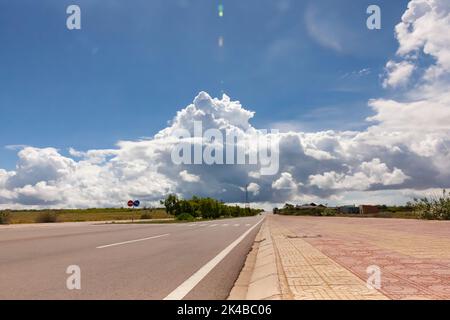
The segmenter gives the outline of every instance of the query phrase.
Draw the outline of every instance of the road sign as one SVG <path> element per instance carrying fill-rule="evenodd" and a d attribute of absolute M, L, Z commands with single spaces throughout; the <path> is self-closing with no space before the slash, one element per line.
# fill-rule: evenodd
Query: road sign
<path fill-rule="evenodd" d="M 140 201 L 139 200 L 135 200 L 133 203 L 134 208 L 135 207 L 139 207 L 140 203 Z"/>
<path fill-rule="evenodd" d="M 129 200 L 127 204 L 129 208 L 130 207 L 133 207 L 134 205 L 134 204 L 133 200 Z"/>

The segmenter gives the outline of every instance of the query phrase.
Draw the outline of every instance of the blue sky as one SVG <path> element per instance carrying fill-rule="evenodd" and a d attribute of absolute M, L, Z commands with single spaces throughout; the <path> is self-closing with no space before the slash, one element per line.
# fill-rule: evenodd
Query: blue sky
<path fill-rule="evenodd" d="M 321 1 L 223 0 L 226 15 L 219 19 L 217 12 L 218 0 L 144 0 L 124 1 L 0 0 L 0 168 L 14 169 L 17 151 L 5 146 L 30 145 L 37 147 L 55 146 L 64 154 L 69 147 L 81 150 L 113 147 L 118 140 L 131 140 L 155 135 L 181 109 L 191 102 L 199 91 L 204 90 L 215 96 L 221 95 L 222 90 L 234 99 L 240 100 L 245 107 L 256 112 L 253 125 L 260 128 L 293 127 L 304 131 L 360 129 L 367 125 L 363 120 L 372 113 L 367 106 L 367 100 L 390 95 L 382 88 L 380 76 L 387 60 L 394 56 L 398 44 L 394 36 L 394 29 L 407 5 L 407 0 L 386 1 L 364 0 Z M 365 26 L 368 4 L 378 4 L 382 9 L 382 31 L 369 31 Z M 82 9 L 82 31 L 66 30 L 66 7 L 77 3 Z M 224 37 L 223 49 L 218 46 L 218 36 Z"/>

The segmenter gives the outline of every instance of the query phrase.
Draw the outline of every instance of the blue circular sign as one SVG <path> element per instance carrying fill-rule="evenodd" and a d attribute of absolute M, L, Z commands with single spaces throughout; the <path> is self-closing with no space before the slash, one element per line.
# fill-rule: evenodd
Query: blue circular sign
<path fill-rule="evenodd" d="M 139 207 L 140 205 L 140 201 L 139 200 L 135 200 L 133 204 L 134 204 L 134 207 Z"/>

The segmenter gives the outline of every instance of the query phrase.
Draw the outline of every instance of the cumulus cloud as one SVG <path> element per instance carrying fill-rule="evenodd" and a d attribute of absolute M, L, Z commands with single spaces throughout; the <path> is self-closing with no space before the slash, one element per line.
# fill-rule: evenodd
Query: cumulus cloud
<path fill-rule="evenodd" d="M 440 71 L 436 74 L 441 74 L 450 71 L 450 35 L 449 31 L 450 18 L 449 14 L 450 8 L 450 3 L 446 0 L 413 0 L 408 3 L 408 8 L 402 17 L 402 22 L 396 26 L 396 33 L 399 44 L 398 55 L 403 56 L 413 55 L 422 52 L 425 54 L 433 56 L 436 60 L 436 64 L 429 68 Z"/>
<path fill-rule="evenodd" d="M 448 32 L 450 24 L 450 3 L 446 0 L 413 0 L 409 2 L 408 7 L 402 17 L 401 21 L 396 27 L 396 34 L 399 44 L 397 55 L 404 60 L 397 63 L 390 61 L 387 66 L 388 72 L 387 84 L 394 83 L 401 81 L 402 75 L 408 76 L 419 63 L 419 57 L 422 55 L 428 55 L 436 61 L 424 69 L 422 81 L 426 82 L 438 80 L 448 80 L 450 69 L 450 33 Z M 434 88 L 436 83 L 431 83 Z"/>
<path fill-rule="evenodd" d="M 368 120 L 368 129 L 361 131 L 343 131 L 303 132 L 293 129 L 280 133 L 266 133 L 252 126 L 251 121 L 255 114 L 227 96 L 213 98 L 203 91 L 189 105 L 178 112 L 167 127 L 151 138 L 138 141 L 119 141 L 115 148 L 83 151 L 70 149 L 67 157 L 58 149 L 22 146 L 18 154 L 19 159 L 14 170 L 0 169 L 0 208 L 37 207 L 90 207 L 123 206 L 127 199 L 140 199 L 144 205 L 155 203 L 169 193 L 176 193 L 182 196 L 198 195 L 215 197 L 227 202 L 242 203 L 246 199 L 243 190 L 247 184 L 251 195 L 251 201 L 268 204 L 289 201 L 363 202 L 403 201 L 414 192 L 450 186 L 450 94 L 448 89 L 450 85 L 450 3 L 444 0 L 412 0 L 396 29 L 399 48 L 394 62 L 388 62 L 387 86 L 404 86 L 404 91 L 394 99 L 387 97 L 371 100 L 368 105 L 375 112 Z M 230 130 L 252 149 L 260 135 L 269 136 L 279 144 L 279 171 L 274 175 L 260 175 L 260 165 L 174 164 L 170 152 L 182 141 L 189 140 L 193 145 L 203 143 L 196 138 L 182 138 L 173 136 L 180 128 L 194 134 L 194 121 L 200 121 L 205 129 Z M 423 55 L 431 59 L 419 59 Z"/>
<path fill-rule="evenodd" d="M 389 61 L 386 66 L 387 76 L 383 83 L 384 88 L 390 87 L 394 87 L 393 88 L 406 85 L 409 81 L 412 74 L 416 66 L 408 62 L 404 61 L 397 63 L 393 61 Z"/>
<path fill-rule="evenodd" d="M 272 188 L 276 190 L 282 190 L 284 189 L 293 190 L 297 188 L 297 186 L 291 173 L 287 172 L 283 172 L 280 177 L 279 179 L 275 180 L 272 184 Z"/>
<path fill-rule="evenodd" d="M 380 159 L 374 159 L 369 162 L 363 162 L 354 173 L 349 174 L 339 173 L 332 171 L 317 175 L 311 175 L 309 178 L 311 184 L 323 189 L 357 190 L 367 190 L 373 185 L 389 186 L 402 184 L 408 177 L 400 169 L 396 168 L 390 171 L 386 164 L 381 163 Z"/>
<path fill-rule="evenodd" d="M 260 190 L 260 186 L 257 184 L 253 182 L 249 184 L 247 188 L 248 192 L 251 192 L 254 196 L 258 195 Z"/>
<path fill-rule="evenodd" d="M 198 182 L 200 181 L 200 177 L 199 176 L 188 173 L 188 171 L 186 170 L 184 170 L 180 172 L 179 175 L 183 181 L 190 182 Z"/>

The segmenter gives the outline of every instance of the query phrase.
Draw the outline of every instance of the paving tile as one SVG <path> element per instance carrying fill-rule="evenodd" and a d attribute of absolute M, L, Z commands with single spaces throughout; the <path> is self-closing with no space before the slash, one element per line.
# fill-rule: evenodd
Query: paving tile
<path fill-rule="evenodd" d="M 450 299 L 450 221 L 428 221 L 400 219 L 377 219 L 269 216 L 268 223 L 273 242 L 277 249 L 280 264 L 294 299 Z M 381 289 L 377 290 L 367 288 L 366 281 L 368 277 L 367 268 L 373 265 L 379 266 L 381 273 Z M 302 237 L 305 235 L 320 235 L 320 237 Z"/>

